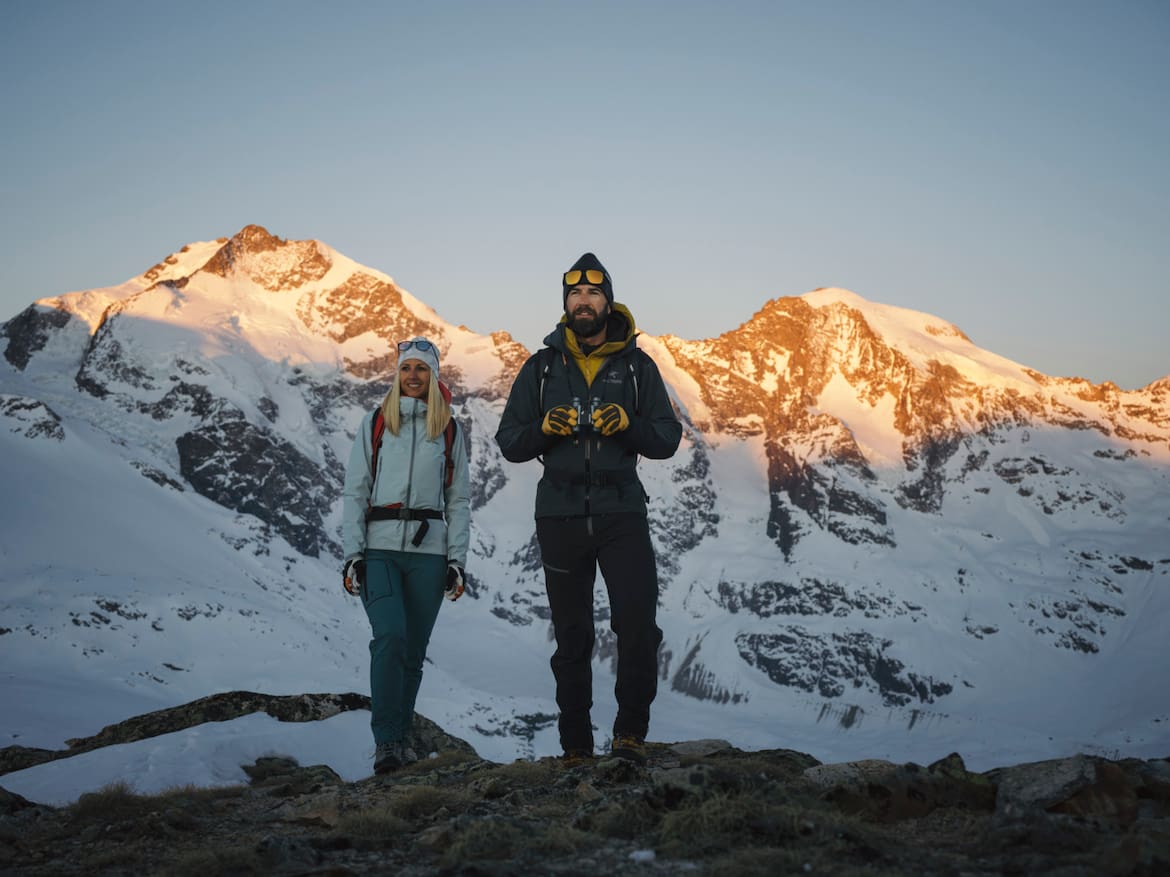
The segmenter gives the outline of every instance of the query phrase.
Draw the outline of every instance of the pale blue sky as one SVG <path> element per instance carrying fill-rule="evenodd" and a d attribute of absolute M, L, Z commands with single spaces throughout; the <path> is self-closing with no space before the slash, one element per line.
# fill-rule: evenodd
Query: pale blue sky
<path fill-rule="evenodd" d="M 560 316 L 559 274 L 587 249 L 598 253 L 643 330 L 700 339 L 734 329 L 771 298 L 841 285 L 871 300 L 932 313 L 957 324 L 979 345 L 1041 371 L 1136 387 L 1170 373 L 1170 3 L 1165 0 L 827 0 L 800 2 L 217 2 L 6 0 L 0 12 L 0 321 L 37 298 L 124 281 L 188 242 L 227 236 L 254 222 L 283 238 L 316 238 L 392 277 L 451 321 L 484 333 L 504 328 L 533 348 Z"/>

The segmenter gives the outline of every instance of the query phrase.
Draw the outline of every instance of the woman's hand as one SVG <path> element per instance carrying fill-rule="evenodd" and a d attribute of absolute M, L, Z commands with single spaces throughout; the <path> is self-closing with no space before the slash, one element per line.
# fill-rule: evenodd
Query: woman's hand
<path fill-rule="evenodd" d="M 354 555 L 346 559 L 343 569 L 343 587 L 350 595 L 359 596 L 361 587 L 365 582 L 365 561 L 362 555 Z"/>
<path fill-rule="evenodd" d="M 449 601 L 455 601 L 464 593 L 465 587 L 463 569 L 457 564 L 452 562 L 448 564 L 445 590 L 444 595 Z"/>

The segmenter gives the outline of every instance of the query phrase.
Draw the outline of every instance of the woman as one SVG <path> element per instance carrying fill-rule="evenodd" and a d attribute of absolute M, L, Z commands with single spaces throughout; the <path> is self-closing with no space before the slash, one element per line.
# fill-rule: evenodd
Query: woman
<path fill-rule="evenodd" d="M 443 596 L 455 601 L 463 592 L 463 573 L 469 541 L 469 484 L 467 452 L 451 415 L 449 390 L 439 380 L 439 355 L 436 346 L 421 336 L 398 344 L 398 366 L 395 380 L 380 409 L 364 417 L 349 458 L 343 495 L 343 585 L 349 593 L 361 597 L 372 628 L 370 647 L 371 725 L 376 745 L 374 771 L 380 775 L 419 759 L 407 743 L 427 647 Z"/>

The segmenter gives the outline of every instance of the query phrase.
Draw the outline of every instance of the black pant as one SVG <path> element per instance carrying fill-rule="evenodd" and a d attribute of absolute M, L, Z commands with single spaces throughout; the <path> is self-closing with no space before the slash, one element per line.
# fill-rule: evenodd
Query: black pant
<path fill-rule="evenodd" d="M 557 646 L 550 663 L 555 679 L 562 748 L 593 751 L 593 740 L 590 710 L 592 703 L 591 657 L 594 645 L 593 590 L 598 566 L 606 583 L 611 609 L 610 627 L 616 635 L 618 656 L 615 692 L 618 709 L 613 728 L 614 736 L 629 734 L 644 739 L 648 731 L 650 706 L 657 692 L 657 654 L 663 635 L 656 623 L 658 589 L 656 565 L 646 517 L 639 514 L 613 514 L 588 517 L 537 518 L 536 529 L 545 571 L 546 587 Z"/>

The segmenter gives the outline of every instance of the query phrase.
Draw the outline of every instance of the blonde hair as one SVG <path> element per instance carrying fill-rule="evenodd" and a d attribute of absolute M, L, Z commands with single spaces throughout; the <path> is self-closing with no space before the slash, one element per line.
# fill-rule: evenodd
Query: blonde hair
<path fill-rule="evenodd" d="M 433 370 L 430 371 L 430 379 L 426 401 L 427 409 L 426 425 L 428 437 L 433 440 L 441 435 L 451 418 L 451 407 L 440 390 L 438 380 Z M 401 397 L 400 374 L 396 373 L 393 383 L 382 404 L 383 417 L 387 428 L 393 435 L 398 435 L 401 425 L 400 402 Z"/>

